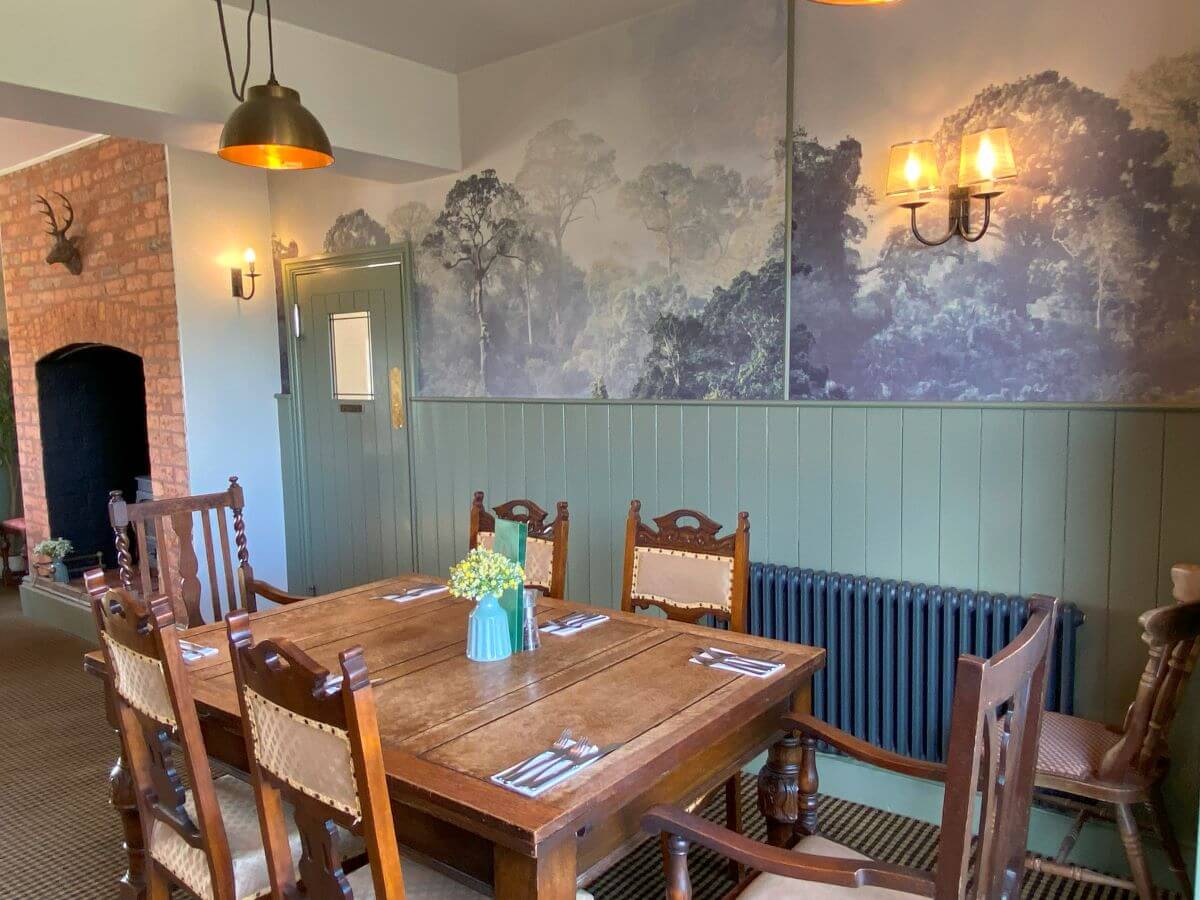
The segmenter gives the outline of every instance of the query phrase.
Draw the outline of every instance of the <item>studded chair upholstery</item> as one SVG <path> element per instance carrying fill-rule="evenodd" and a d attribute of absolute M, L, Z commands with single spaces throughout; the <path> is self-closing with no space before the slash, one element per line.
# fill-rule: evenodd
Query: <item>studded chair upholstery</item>
<path fill-rule="evenodd" d="M 523 522 L 528 528 L 526 545 L 525 586 L 541 590 L 546 596 L 559 599 L 564 597 L 569 529 L 569 515 L 567 501 L 559 501 L 556 506 L 557 516 L 552 522 L 546 522 L 548 513 L 532 500 L 518 499 L 507 501 L 488 512 L 484 506 L 484 492 L 476 491 L 473 497 L 469 520 L 469 549 L 479 546 L 491 549 L 493 545 L 496 519 Z"/>
<path fill-rule="evenodd" d="M 341 675 L 333 675 L 285 638 L 252 643 L 248 614 L 238 610 L 227 617 L 232 660 L 243 717 L 248 755 L 263 830 L 274 896 L 284 898 L 312 897 L 362 900 L 405 897 L 409 900 L 466 900 L 479 895 L 448 877 L 409 858 L 401 866 L 382 756 L 373 692 L 360 646 L 340 653 Z M 366 843 L 369 865 L 350 871 L 333 835 L 339 825 Z M 295 865 L 286 840 L 290 823 L 302 834 L 302 850 Z M 304 884 L 304 894 L 297 893 L 297 876 Z"/>
<path fill-rule="evenodd" d="M 147 847 L 147 878 L 150 900 L 167 900 L 172 884 L 182 886 L 204 900 L 240 900 L 267 896 L 271 891 L 265 854 L 251 786 L 229 774 L 215 778 L 204 748 L 200 726 L 179 644 L 172 603 L 164 596 L 148 602 L 119 587 L 91 599 L 107 670 L 124 753 L 130 765 Z M 190 788 L 186 786 L 175 763 L 173 747 L 177 748 Z M 294 830 L 285 836 L 289 846 L 299 852 L 299 836 Z"/>

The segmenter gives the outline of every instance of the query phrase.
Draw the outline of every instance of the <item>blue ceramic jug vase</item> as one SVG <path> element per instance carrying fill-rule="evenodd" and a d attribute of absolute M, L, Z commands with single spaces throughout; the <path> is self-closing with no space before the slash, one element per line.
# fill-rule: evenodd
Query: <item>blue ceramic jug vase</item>
<path fill-rule="evenodd" d="M 467 655 L 470 660 L 482 662 L 498 661 L 509 657 L 513 653 L 509 627 L 509 618 L 505 610 L 501 607 L 495 594 L 488 593 L 477 599 L 476 605 L 469 618 L 467 644 Z"/>

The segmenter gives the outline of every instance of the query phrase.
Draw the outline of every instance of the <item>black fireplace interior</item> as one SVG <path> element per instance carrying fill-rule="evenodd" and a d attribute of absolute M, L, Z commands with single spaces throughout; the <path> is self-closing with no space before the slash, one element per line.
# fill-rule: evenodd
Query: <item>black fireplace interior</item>
<path fill-rule="evenodd" d="M 74 554 L 103 554 L 105 567 L 116 566 L 114 545 L 106 507 L 109 491 L 119 488 L 130 502 L 134 500 L 138 476 L 150 475 L 144 372 L 141 357 L 108 345 L 71 345 L 48 355 L 36 364 L 39 410 L 47 504 L 52 537 L 67 537 L 74 546 Z"/>

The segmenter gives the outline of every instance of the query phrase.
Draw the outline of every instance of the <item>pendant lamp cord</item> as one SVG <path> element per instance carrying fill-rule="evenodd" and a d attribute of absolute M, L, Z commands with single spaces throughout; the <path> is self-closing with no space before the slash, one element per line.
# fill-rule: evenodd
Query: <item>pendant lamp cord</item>
<path fill-rule="evenodd" d="M 238 85 L 234 71 L 223 9 L 222 0 L 216 0 L 217 4 L 220 28 L 232 93 L 239 102 L 245 101 L 245 91 L 251 60 L 251 29 L 256 0 L 251 0 L 246 25 L 246 59 L 240 87 Z M 271 47 L 271 81 L 274 82 L 273 56 L 273 47 Z M 268 27 L 269 45 L 271 42 L 269 0 L 268 1 Z"/>
<path fill-rule="evenodd" d="M 268 39 L 269 65 L 269 84 L 277 84 L 274 66 L 273 39 L 273 31 L 270 0 L 265 0 L 266 4 Z"/>

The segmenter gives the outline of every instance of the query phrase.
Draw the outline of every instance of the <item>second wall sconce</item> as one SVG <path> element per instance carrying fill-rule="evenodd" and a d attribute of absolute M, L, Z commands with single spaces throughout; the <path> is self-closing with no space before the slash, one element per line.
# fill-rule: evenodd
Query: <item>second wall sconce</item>
<path fill-rule="evenodd" d="M 246 273 L 240 268 L 231 268 L 232 295 L 236 299 L 250 300 L 254 295 L 255 287 L 255 280 L 261 275 L 255 271 L 256 259 L 255 251 L 251 248 L 246 248 L 244 255 L 246 266 Z M 244 282 L 249 279 L 249 292 L 246 291 Z"/>
<path fill-rule="evenodd" d="M 1006 128 L 991 128 L 965 136 L 961 142 L 958 184 L 949 187 L 949 228 L 944 236 L 931 240 L 921 235 L 917 223 L 917 210 L 928 203 L 939 190 L 939 171 L 934 143 L 928 139 L 897 144 L 891 148 L 886 193 L 911 212 L 911 230 L 917 240 L 927 246 L 940 246 L 956 235 L 968 242 L 974 243 L 982 238 L 989 228 L 992 200 L 1004 192 L 1003 182 L 1016 178 L 1014 157 Z M 977 233 L 970 230 L 970 207 L 972 199 L 982 199 L 984 203 L 983 220 Z"/>

